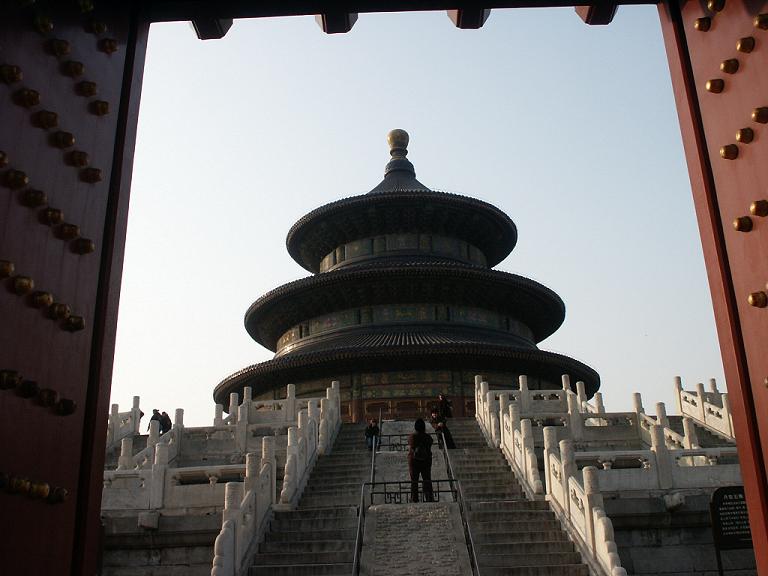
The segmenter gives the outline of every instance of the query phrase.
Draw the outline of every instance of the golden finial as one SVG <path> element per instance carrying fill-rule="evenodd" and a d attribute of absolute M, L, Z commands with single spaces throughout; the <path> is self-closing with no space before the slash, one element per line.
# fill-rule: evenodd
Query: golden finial
<path fill-rule="evenodd" d="M 387 135 L 387 141 L 389 145 L 391 157 L 405 157 L 407 154 L 407 148 L 409 141 L 409 135 L 405 130 L 399 129 L 392 129 Z"/>

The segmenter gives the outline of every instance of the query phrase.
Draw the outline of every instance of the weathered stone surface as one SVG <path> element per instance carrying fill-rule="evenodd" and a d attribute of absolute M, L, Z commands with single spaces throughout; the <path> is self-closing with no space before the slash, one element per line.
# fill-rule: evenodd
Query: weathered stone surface
<path fill-rule="evenodd" d="M 471 572 L 457 503 L 440 503 L 387 504 L 370 506 L 367 514 L 362 568 L 361 573 L 370 576 L 460 576 Z"/>
<path fill-rule="evenodd" d="M 689 493 L 680 507 L 672 511 L 666 509 L 663 496 L 605 499 L 605 509 L 613 522 L 615 539 L 623 567 L 631 574 L 647 574 L 693 576 L 716 576 L 717 565 L 708 509 L 709 495 L 705 493 Z M 751 549 L 743 550 L 727 550 L 722 552 L 724 571 L 728 576 L 752 576 L 756 574 L 754 556 Z"/>

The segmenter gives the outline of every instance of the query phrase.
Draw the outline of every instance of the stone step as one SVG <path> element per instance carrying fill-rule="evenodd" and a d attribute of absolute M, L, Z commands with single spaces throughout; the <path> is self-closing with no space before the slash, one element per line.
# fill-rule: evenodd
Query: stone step
<path fill-rule="evenodd" d="M 454 449 L 449 450 L 451 461 L 461 462 L 472 461 L 479 459 L 486 460 L 491 460 L 500 458 L 504 458 L 501 452 L 496 449 L 486 449 L 485 447 L 463 448 L 459 447 Z"/>
<path fill-rule="evenodd" d="M 346 468 L 353 468 L 357 469 L 368 468 L 371 464 L 369 459 L 356 457 L 354 458 L 335 458 L 326 457 L 318 460 L 314 469 L 323 470 L 327 469 L 332 470 Z"/>
<path fill-rule="evenodd" d="M 366 474 L 370 475 L 370 466 L 368 465 L 363 466 L 357 465 L 341 465 L 343 466 L 316 467 L 312 470 L 311 475 L 316 476 L 334 475 L 335 474 L 339 475 L 348 474 Z"/>
<path fill-rule="evenodd" d="M 544 520 L 532 522 L 528 521 L 520 521 L 509 520 L 505 521 L 473 522 L 471 528 L 474 534 L 507 533 L 515 533 L 515 538 L 509 539 L 514 541 L 517 535 L 517 533 L 532 533 L 546 531 L 560 531 L 561 527 L 558 521 L 554 520 Z"/>
<path fill-rule="evenodd" d="M 349 576 L 352 570 L 352 561 L 348 563 L 316 565 L 299 565 L 295 564 L 291 565 L 275 566 L 251 566 L 249 569 L 249 576 Z"/>
<path fill-rule="evenodd" d="M 317 463 L 320 464 L 352 462 L 359 463 L 370 463 L 370 455 L 367 451 L 360 453 L 360 452 L 335 453 L 324 455 L 319 458 Z"/>
<path fill-rule="evenodd" d="M 541 500 L 532 501 L 525 499 L 515 499 L 517 500 L 499 501 L 492 501 L 484 502 L 480 501 L 470 503 L 469 508 L 472 511 L 493 511 L 502 510 L 506 511 L 551 510 L 548 502 Z"/>
<path fill-rule="evenodd" d="M 318 530 L 305 532 L 295 531 L 267 531 L 265 535 L 265 542 L 281 541 L 279 542 L 334 540 L 343 540 L 354 541 L 357 533 L 357 527 L 350 529 Z"/>
<path fill-rule="evenodd" d="M 530 567 L 579 564 L 582 561 L 580 555 L 576 552 L 546 552 L 544 553 L 494 554 L 487 555 L 485 554 L 478 556 L 478 563 L 480 566 L 497 567 Z"/>
<path fill-rule="evenodd" d="M 571 565 L 547 566 L 505 567 L 495 567 L 487 566 L 482 569 L 482 576 L 589 576 L 589 570 L 587 566 L 583 564 L 569 564 Z"/>
<path fill-rule="evenodd" d="M 357 484 L 335 484 L 332 482 L 328 482 L 330 483 L 311 486 L 308 485 L 303 495 L 309 498 L 314 498 L 340 496 L 354 495 L 356 498 L 360 498 L 360 491 L 362 488 L 362 482 L 358 482 Z"/>
<path fill-rule="evenodd" d="M 359 452 L 366 451 L 367 447 L 364 439 L 357 438 L 343 439 L 339 440 L 332 446 L 331 454 L 340 452 L 351 451 L 355 451 Z"/>
<path fill-rule="evenodd" d="M 294 552 L 276 553 L 259 553 L 254 557 L 253 566 L 303 565 L 334 564 L 353 563 L 353 552 L 349 551 L 309 552 L 304 552 L 292 551 Z"/>
<path fill-rule="evenodd" d="M 510 493 L 516 496 L 523 493 L 519 484 L 511 478 L 504 482 L 486 481 L 479 480 L 475 481 L 466 481 L 461 479 L 461 485 L 465 494 L 484 493 Z"/>
<path fill-rule="evenodd" d="M 456 457 L 451 455 L 451 463 L 459 467 L 478 465 L 507 465 L 506 460 L 501 454 L 490 454 L 486 455 L 480 454 L 476 456 L 464 456 Z"/>
<path fill-rule="evenodd" d="M 524 498 L 524 493 L 520 487 L 516 485 L 498 485 L 494 484 L 482 485 L 468 486 L 462 483 L 462 490 L 465 497 L 472 500 L 503 500 L 520 498 Z"/>
<path fill-rule="evenodd" d="M 511 543 L 524 543 L 545 542 L 560 541 L 569 542 L 566 535 L 560 528 L 547 530 L 531 530 L 519 532 L 512 535 L 505 531 L 497 532 L 487 532 L 481 531 L 477 525 L 471 525 L 472 534 L 476 545 L 491 544 L 501 544 L 508 545 Z"/>
<path fill-rule="evenodd" d="M 102 573 L 112 576 L 210 576 L 211 570 L 211 561 L 204 564 L 164 565 L 134 566 L 104 566 Z"/>
<path fill-rule="evenodd" d="M 500 454 L 494 454 L 492 455 L 479 455 L 475 457 L 469 456 L 455 457 L 451 454 L 451 461 L 454 466 L 458 468 L 477 466 L 508 466 L 506 459 Z"/>
<path fill-rule="evenodd" d="M 483 543 L 477 545 L 477 551 L 478 555 L 491 554 L 522 554 L 526 553 L 533 554 L 566 553 L 576 551 L 573 543 L 566 539 L 558 541 L 524 542 Z"/>
<path fill-rule="evenodd" d="M 332 485 L 349 484 L 359 485 L 370 480 L 370 474 L 359 474 L 357 475 L 338 475 L 329 477 L 324 475 L 311 475 L 306 487 L 313 486 Z"/>
<path fill-rule="evenodd" d="M 495 457 L 479 457 L 475 459 L 469 458 L 463 459 L 459 459 L 451 457 L 451 462 L 455 471 L 466 470 L 470 471 L 474 468 L 481 468 L 488 467 L 502 469 L 509 469 L 509 466 L 506 460 L 502 457 Z"/>
<path fill-rule="evenodd" d="M 293 519 L 318 518 L 345 518 L 352 517 L 357 518 L 357 508 L 353 506 L 347 507 L 318 508 L 310 510 L 297 509 L 288 511 L 277 511 L 274 515 L 275 520 L 284 518 Z"/>
<path fill-rule="evenodd" d="M 318 496 L 305 496 L 300 500 L 299 505 L 300 509 L 310 509 L 325 508 L 331 506 L 345 507 L 359 504 L 360 500 L 360 493 L 358 492 L 354 494 L 340 495 L 335 495 L 334 497 Z"/>
<path fill-rule="evenodd" d="M 351 478 L 370 478 L 370 471 L 367 466 L 364 470 L 325 470 L 317 472 L 317 476 L 330 479 L 340 478 L 338 479 Z M 316 472 L 314 469 L 312 472 Z"/>
<path fill-rule="evenodd" d="M 327 486 L 331 484 L 335 486 L 351 485 L 352 486 L 359 486 L 361 482 L 367 481 L 370 477 L 364 474 L 355 476 L 350 475 L 348 476 L 327 476 L 324 474 L 313 474 L 309 479 L 308 485 L 322 485 Z"/>
<path fill-rule="evenodd" d="M 519 510 L 512 513 L 506 510 L 485 510 L 483 511 L 469 511 L 469 517 L 472 522 L 495 522 L 513 519 L 517 521 L 535 522 L 542 521 L 554 520 L 556 515 L 550 510 Z"/>
<path fill-rule="evenodd" d="M 479 489 L 477 490 L 463 490 L 463 493 L 466 499 L 471 500 L 481 500 L 485 501 L 492 500 L 506 500 L 524 497 L 522 490 L 501 490 L 493 489 L 485 490 Z"/>
<path fill-rule="evenodd" d="M 503 481 L 507 479 L 516 480 L 509 469 L 503 470 L 484 472 L 474 472 L 462 471 L 461 474 L 456 474 L 457 478 L 462 481 L 462 483 L 469 481 L 486 479 L 494 481 Z"/>
<path fill-rule="evenodd" d="M 333 530 L 337 529 L 341 530 L 352 529 L 356 529 L 358 524 L 358 519 L 354 517 L 332 518 L 326 518 L 286 519 L 282 518 L 274 520 L 270 523 L 270 530 L 277 532 L 298 531 Z"/>
<path fill-rule="evenodd" d="M 453 469 L 454 473 L 457 478 L 461 479 L 463 475 L 467 473 L 472 474 L 478 474 L 491 473 L 505 471 L 510 474 L 511 472 L 509 468 L 505 463 L 503 466 L 501 464 L 491 465 L 467 465 L 463 467 L 454 464 Z"/>
<path fill-rule="evenodd" d="M 263 553 L 291 553 L 296 552 L 300 553 L 317 552 L 346 552 L 353 553 L 355 542 L 351 540 L 312 540 L 308 541 L 282 541 L 262 542 L 259 546 L 259 551 Z"/>
<path fill-rule="evenodd" d="M 510 486 L 519 487 L 517 480 L 510 472 L 498 474 L 494 473 L 487 475 L 476 475 L 476 477 L 471 477 L 459 476 L 459 479 L 464 487 L 493 486 L 504 486 L 505 488 Z"/>

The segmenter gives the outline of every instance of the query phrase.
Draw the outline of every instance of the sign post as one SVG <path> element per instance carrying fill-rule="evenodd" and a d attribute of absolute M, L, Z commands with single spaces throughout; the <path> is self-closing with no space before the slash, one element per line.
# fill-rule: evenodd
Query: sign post
<path fill-rule="evenodd" d="M 710 507 L 713 535 L 719 575 L 723 576 L 723 569 L 721 555 L 721 550 L 741 549 L 753 547 L 751 536 L 744 486 L 728 486 L 719 488 L 713 493 Z"/>

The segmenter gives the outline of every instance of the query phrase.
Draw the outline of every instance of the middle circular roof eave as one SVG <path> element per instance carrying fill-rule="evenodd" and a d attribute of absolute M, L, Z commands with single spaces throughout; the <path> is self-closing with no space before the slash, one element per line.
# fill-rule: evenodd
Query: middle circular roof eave
<path fill-rule="evenodd" d="M 462 304 L 505 313 L 526 324 L 533 332 L 536 342 L 543 340 L 559 328 L 565 318 L 565 305 L 555 292 L 533 280 L 510 273 L 473 267 L 416 263 L 405 266 L 358 266 L 352 269 L 342 269 L 300 279 L 281 286 L 261 297 L 250 306 L 245 316 L 245 328 L 254 340 L 275 352 L 277 339 L 287 330 L 299 323 L 324 314 L 356 307 L 384 304 L 432 302 L 450 305 Z"/>
<path fill-rule="evenodd" d="M 482 251 L 491 267 L 502 261 L 513 249 L 517 240 L 517 230 L 513 221 L 501 210 L 490 204 L 474 198 L 443 192 L 419 190 L 399 190 L 354 196 L 324 205 L 310 212 L 297 221 L 288 233 L 286 241 L 287 249 L 294 260 L 310 272 L 318 273 L 320 260 L 332 250 L 346 242 L 387 233 L 404 232 L 440 233 L 467 241 Z"/>

